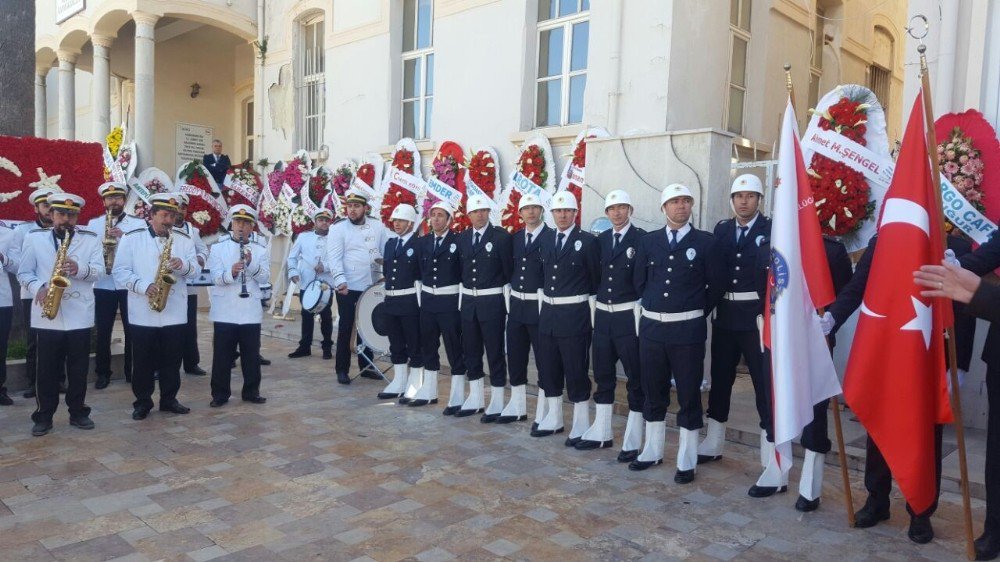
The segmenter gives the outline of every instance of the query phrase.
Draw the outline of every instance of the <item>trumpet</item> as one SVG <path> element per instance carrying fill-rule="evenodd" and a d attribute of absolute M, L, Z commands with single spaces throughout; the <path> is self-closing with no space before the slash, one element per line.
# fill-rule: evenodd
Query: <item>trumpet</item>
<path fill-rule="evenodd" d="M 69 278 L 63 275 L 63 269 L 67 256 L 68 248 L 72 233 L 72 231 L 67 231 L 64 236 L 57 250 L 54 264 L 42 306 L 42 316 L 47 319 L 52 320 L 57 316 L 60 307 L 63 294 L 71 285 Z"/>
<path fill-rule="evenodd" d="M 106 219 L 103 243 L 103 255 L 105 266 L 106 274 L 110 275 L 113 267 L 118 241 L 111 233 L 114 227 L 112 223 L 113 217 L 111 208 L 106 211 Z"/>
<path fill-rule="evenodd" d="M 167 241 L 161 253 L 156 277 L 154 282 L 155 294 L 149 298 L 149 305 L 152 310 L 158 312 L 162 312 L 165 308 L 172 286 L 177 283 L 177 279 L 170 271 L 169 262 L 171 258 L 172 240 L 172 236 L 168 233 Z"/>
<path fill-rule="evenodd" d="M 240 273 L 241 290 L 238 296 L 241 298 L 248 298 L 250 295 L 247 288 L 246 277 L 247 255 L 249 251 L 246 247 L 247 244 L 246 239 L 246 235 L 240 239 L 239 246 L 240 259 L 244 266 Z"/>

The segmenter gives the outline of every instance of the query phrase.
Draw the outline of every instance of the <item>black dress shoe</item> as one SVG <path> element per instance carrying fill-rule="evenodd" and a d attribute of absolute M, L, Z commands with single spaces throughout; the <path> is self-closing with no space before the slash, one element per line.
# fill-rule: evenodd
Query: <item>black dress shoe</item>
<path fill-rule="evenodd" d="M 932 541 L 934 537 L 934 531 L 929 516 L 911 516 L 911 519 L 907 534 L 911 541 L 918 544 L 926 544 Z"/>
<path fill-rule="evenodd" d="M 400 396 L 396 402 L 400 405 L 405 405 L 411 402 L 412 399 L 407 397 L 404 395 L 405 396 Z"/>
<path fill-rule="evenodd" d="M 485 414 L 480 418 L 480 422 L 485 424 L 496 423 L 500 416 L 499 412 L 495 414 Z"/>
<path fill-rule="evenodd" d="M 110 382 L 110 378 L 105 376 L 98 376 L 95 383 L 95 389 L 101 390 L 107 388 Z"/>
<path fill-rule="evenodd" d="M 812 500 L 808 500 L 800 494 L 795 504 L 795 510 L 802 512 L 809 512 L 814 511 L 819 508 L 820 502 L 820 498 L 816 498 Z"/>
<path fill-rule="evenodd" d="M 381 392 L 376 396 L 380 400 L 397 399 L 403 394 L 399 393 L 392 393 Z"/>
<path fill-rule="evenodd" d="M 271 360 L 265 358 L 261 356 L 259 358 L 259 364 L 262 366 L 269 366 L 272 364 Z"/>
<path fill-rule="evenodd" d="M 869 497 L 865 504 L 855 515 L 855 528 L 870 528 L 882 521 L 888 520 L 890 517 L 889 505 L 879 506 Z"/>
<path fill-rule="evenodd" d="M 496 424 L 507 424 L 527 420 L 527 415 L 515 416 L 509 416 L 500 415 L 496 420 Z"/>
<path fill-rule="evenodd" d="M 218 408 L 224 405 L 228 402 L 228 400 L 214 399 L 209 404 L 211 408 Z"/>
<path fill-rule="evenodd" d="M 442 412 L 443 415 L 448 416 L 453 416 L 459 412 L 462 406 L 447 406 Z"/>
<path fill-rule="evenodd" d="M 91 430 L 95 428 L 95 423 L 87 416 L 83 416 L 79 417 L 71 417 L 69 420 L 70 425 L 77 427 L 84 430 Z"/>
<path fill-rule="evenodd" d="M 146 418 L 150 412 L 150 408 L 142 407 L 136 407 L 132 414 L 132 420 L 142 420 Z"/>
<path fill-rule="evenodd" d="M 979 538 L 974 541 L 974 545 L 976 556 L 976 560 L 992 560 L 1000 556 L 1000 534 L 991 534 L 984 532 Z"/>
<path fill-rule="evenodd" d="M 329 360 L 333 358 L 332 351 L 329 349 L 323 349 L 322 355 L 322 359 L 325 360 Z"/>
<path fill-rule="evenodd" d="M 674 477 L 674 482 L 678 484 L 687 484 L 693 482 L 695 478 L 695 472 L 694 468 L 689 470 L 676 470 Z"/>
<path fill-rule="evenodd" d="M 207 375 L 207 372 L 199 366 L 195 365 L 195 366 L 189 369 L 184 370 L 185 374 L 196 376 L 203 376 Z"/>
<path fill-rule="evenodd" d="M 544 437 L 556 434 L 564 433 L 564 427 L 559 428 L 554 430 L 549 430 L 537 429 L 530 431 L 530 436 L 535 437 Z"/>
<path fill-rule="evenodd" d="M 382 380 L 384 378 L 370 368 L 364 368 L 359 374 L 360 377 L 373 380 Z"/>
<path fill-rule="evenodd" d="M 311 355 L 311 350 L 307 348 L 303 348 L 299 347 L 291 353 L 288 354 L 288 358 L 297 358 L 309 356 Z"/>
<path fill-rule="evenodd" d="M 564 442 L 564 446 L 569 447 L 575 447 L 577 443 L 578 443 L 582 440 L 581 437 L 568 437 Z"/>
<path fill-rule="evenodd" d="M 266 397 L 260 396 L 245 398 L 243 398 L 242 401 L 254 404 L 263 404 L 267 401 Z"/>
<path fill-rule="evenodd" d="M 662 464 L 663 460 L 658 458 L 656 461 L 641 461 L 637 459 L 629 463 L 628 468 L 632 471 L 643 471 L 655 466 Z"/>
<path fill-rule="evenodd" d="M 13 401 L 7 393 L 6 389 L 0 389 L 0 406 L 8 406 L 13 405 Z"/>
<path fill-rule="evenodd" d="M 636 460 L 639 454 L 639 450 L 633 450 L 629 451 L 621 450 L 617 457 L 617 461 L 620 463 L 629 463 Z"/>
<path fill-rule="evenodd" d="M 431 404 L 438 404 L 438 399 L 429 399 L 431 400 L 423 399 L 415 399 L 410 401 L 407 405 L 409 407 L 418 407 L 425 406 Z"/>
<path fill-rule="evenodd" d="M 34 436 L 43 436 L 50 432 L 53 427 L 52 422 L 36 422 L 33 426 L 31 433 Z"/>
<path fill-rule="evenodd" d="M 718 461 L 722 459 L 722 455 L 703 455 L 699 454 L 697 457 L 697 463 L 699 465 L 708 463 Z"/>
<path fill-rule="evenodd" d="M 786 485 L 778 487 L 762 486 L 752 485 L 748 491 L 748 496 L 755 498 L 764 498 L 772 496 L 777 493 L 782 493 L 787 492 L 788 487 Z"/>
<path fill-rule="evenodd" d="M 190 413 L 190 408 L 184 406 L 178 402 L 174 402 L 173 404 L 165 405 L 161 405 L 159 409 L 162 412 L 169 412 L 182 415 Z"/>
<path fill-rule="evenodd" d="M 22 394 L 23 398 L 28 399 L 37 397 L 36 396 L 36 391 L 32 388 L 27 390 Z"/>
<path fill-rule="evenodd" d="M 339 384 L 348 385 L 351 383 L 351 380 L 347 373 L 337 373 L 337 380 Z M 381 394 L 380 397 L 381 399 Z"/>
<path fill-rule="evenodd" d="M 469 417 L 479 413 L 483 413 L 485 408 L 480 408 L 478 409 L 472 409 L 468 410 L 462 409 L 455 413 L 455 417 Z"/>
<path fill-rule="evenodd" d="M 578 450 L 590 450 L 607 448 L 611 448 L 613 445 L 613 440 L 602 441 L 588 440 L 581 439 L 581 440 L 573 446 Z"/>

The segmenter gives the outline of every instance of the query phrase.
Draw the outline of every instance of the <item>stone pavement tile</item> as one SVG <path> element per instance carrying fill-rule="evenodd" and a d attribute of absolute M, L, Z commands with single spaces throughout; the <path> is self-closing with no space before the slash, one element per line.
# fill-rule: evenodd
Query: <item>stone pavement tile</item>
<path fill-rule="evenodd" d="M 213 545 L 186 553 L 191 560 L 195 562 L 206 562 L 209 560 L 214 560 L 226 555 L 228 551 L 217 545 Z"/>
<path fill-rule="evenodd" d="M 191 526 L 203 525 L 216 519 L 211 513 L 196 507 L 190 506 L 182 506 L 167 511 L 143 518 L 144 522 L 159 533 L 163 533 Z"/>
<path fill-rule="evenodd" d="M 284 535 L 279 530 L 269 527 L 262 522 L 256 521 L 239 525 L 219 531 L 204 533 L 207 537 L 223 548 L 230 552 L 235 552 L 259 545 L 279 540 Z"/>
<path fill-rule="evenodd" d="M 62 526 L 58 533 L 49 535 L 42 539 L 41 543 L 47 548 L 54 549 L 74 543 L 81 542 L 112 535 L 142 526 L 144 522 L 127 512 L 119 512 L 113 514 L 97 517 L 72 524 Z"/>
<path fill-rule="evenodd" d="M 134 544 L 136 550 L 154 559 L 165 558 L 210 547 L 214 545 L 213 541 L 194 528 L 185 528 L 167 533 L 160 534 L 141 540 Z"/>
<path fill-rule="evenodd" d="M 418 562 L 445 562 L 456 559 L 455 555 L 443 549 L 435 547 L 418 554 L 415 557 Z"/>
<path fill-rule="evenodd" d="M 60 560 L 71 560 L 75 562 L 100 561 L 132 554 L 136 552 L 132 545 L 116 535 L 108 535 L 94 538 L 51 549 L 51 554 Z"/>
<path fill-rule="evenodd" d="M 498 556 L 506 557 L 522 549 L 522 546 L 518 544 L 505 539 L 499 539 L 483 546 L 483 549 L 488 551 Z"/>

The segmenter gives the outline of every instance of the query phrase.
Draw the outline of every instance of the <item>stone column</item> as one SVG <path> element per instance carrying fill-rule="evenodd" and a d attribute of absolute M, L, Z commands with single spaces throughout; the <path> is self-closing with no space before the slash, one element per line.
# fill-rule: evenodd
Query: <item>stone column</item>
<path fill-rule="evenodd" d="M 75 66 L 78 53 L 59 49 L 57 53 L 59 64 L 59 79 L 58 83 L 59 97 L 59 138 L 70 140 L 75 140 L 75 121 L 76 117 L 75 96 Z"/>
<path fill-rule="evenodd" d="M 110 124 L 114 127 L 118 126 L 123 123 L 122 108 L 122 81 L 120 77 L 112 75 L 110 81 Z"/>
<path fill-rule="evenodd" d="M 109 53 L 113 38 L 108 36 L 94 35 L 92 39 L 93 51 L 93 89 L 92 93 L 94 113 L 93 135 L 95 141 L 102 142 L 110 131 L 111 127 L 110 120 L 110 70 Z"/>
<path fill-rule="evenodd" d="M 47 138 L 47 110 L 46 87 L 46 78 L 49 68 L 45 68 L 37 67 L 35 75 L 35 128 L 34 135 L 39 138 Z"/>
<path fill-rule="evenodd" d="M 138 170 L 153 165 L 154 143 L 154 59 L 154 28 L 159 16 L 143 12 L 134 12 L 132 16 L 136 26 L 135 43 L 135 132 L 134 137 L 137 143 L 138 161 Z"/>

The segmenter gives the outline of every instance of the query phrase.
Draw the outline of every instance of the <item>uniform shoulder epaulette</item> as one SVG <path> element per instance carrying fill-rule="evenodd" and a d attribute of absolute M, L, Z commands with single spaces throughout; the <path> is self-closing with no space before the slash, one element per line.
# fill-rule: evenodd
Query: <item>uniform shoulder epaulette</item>
<path fill-rule="evenodd" d="M 28 231 L 30 233 L 42 232 L 46 232 L 50 230 L 50 228 L 44 228 L 38 227 L 40 228 L 34 228 Z"/>
<path fill-rule="evenodd" d="M 180 229 L 176 227 L 172 229 L 174 233 L 182 236 L 189 239 L 191 238 L 189 234 Z"/>
<path fill-rule="evenodd" d="M 95 236 L 96 238 L 97 234 L 96 233 L 90 230 L 84 229 L 77 229 L 75 234 L 80 234 L 90 236 Z"/>
<path fill-rule="evenodd" d="M 123 234 L 123 237 L 133 235 L 139 232 L 143 232 L 146 230 L 145 228 L 139 229 L 138 228 L 127 232 Z"/>
<path fill-rule="evenodd" d="M 734 219 L 721 219 L 716 225 L 716 227 L 720 226 L 724 224 L 733 220 Z"/>

